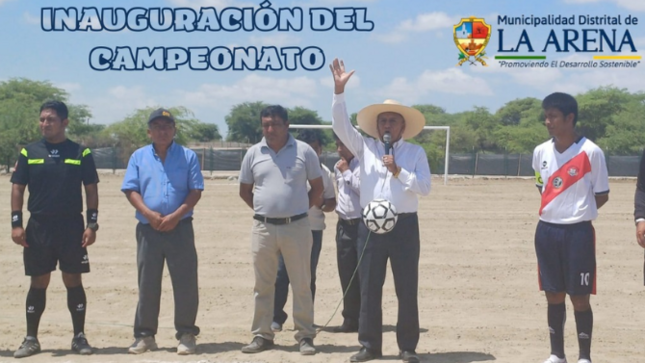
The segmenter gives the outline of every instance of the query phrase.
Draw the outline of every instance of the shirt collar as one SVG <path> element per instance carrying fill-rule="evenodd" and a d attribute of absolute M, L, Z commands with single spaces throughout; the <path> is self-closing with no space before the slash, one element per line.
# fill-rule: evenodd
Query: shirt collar
<path fill-rule="evenodd" d="M 167 153 L 168 154 L 169 154 L 176 148 L 176 144 L 174 140 L 173 140 L 168 148 Z M 152 142 L 150 145 L 151 152 L 152 152 L 154 156 L 158 156 L 154 147 L 154 145 Z"/>
<path fill-rule="evenodd" d="M 296 144 L 296 139 L 290 134 L 288 134 L 288 138 L 286 143 L 281 150 L 287 147 L 288 147 L 292 146 Z M 265 137 L 263 137 L 259 143 L 261 146 L 261 148 L 266 148 L 270 149 L 270 148 L 267 143 Z"/>

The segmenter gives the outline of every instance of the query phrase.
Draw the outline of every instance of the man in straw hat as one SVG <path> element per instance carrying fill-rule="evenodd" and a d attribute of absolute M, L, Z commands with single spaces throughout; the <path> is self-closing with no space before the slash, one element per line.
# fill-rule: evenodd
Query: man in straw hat
<path fill-rule="evenodd" d="M 391 264 L 398 301 L 397 341 L 401 358 L 406 362 L 420 362 L 415 351 L 419 337 L 419 323 L 417 298 L 418 286 L 418 267 L 420 247 L 418 216 L 418 195 L 426 195 L 430 192 L 431 176 L 427 157 L 422 147 L 403 141 L 417 135 L 425 126 L 425 118 L 419 111 L 390 100 L 363 108 L 358 114 L 358 126 L 372 138 L 363 136 L 351 125 L 346 108 L 344 92 L 346 84 L 355 71 L 346 72 L 342 61 L 335 59 L 330 66 L 334 79 L 334 94 L 332 108 L 332 120 L 334 132 L 360 162 L 360 203 L 362 209 L 371 201 L 377 198 L 387 199 L 394 205 L 398 213 L 398 221 L 394 229 L 386 234 L 370 234 L 364 223 L 360 224 L 358 232 L 358 249 L 363 255 L 359 267 L 359 274 L 361 294 L 361 306 L 359 320 L 359 342 L 362 347 L 359 352 L 351 357 L 351 362 L 363 362 L 382 357 L 382 288 L 384 283 L 388 258 Z"/>

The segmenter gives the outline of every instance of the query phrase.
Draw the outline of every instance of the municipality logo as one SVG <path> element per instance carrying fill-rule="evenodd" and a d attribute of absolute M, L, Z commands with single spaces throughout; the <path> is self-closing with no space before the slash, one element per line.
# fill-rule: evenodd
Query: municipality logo
<path fill-rule="evenodd" d="M 476 66 L 478 62 L 487 67 L 485 60 L 487 58 L 484 50 L 490 39 L 492 28 L 487 24 L 483 18 L 478 18 L 474 17 L 462 18 L 459 23 L 453 26 L 453 35 L 455 43 L 460 52 L 458 66 L 462 66 L 466 62 Z"/>

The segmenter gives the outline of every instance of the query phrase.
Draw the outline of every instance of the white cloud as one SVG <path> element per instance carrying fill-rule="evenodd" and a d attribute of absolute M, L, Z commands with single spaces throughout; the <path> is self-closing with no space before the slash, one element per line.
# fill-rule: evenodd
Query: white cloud
<path fill-rule="evenodd" d="M 449 17 L 446 13 L 440 12 L 430 12 L 432 13 L 420 14 L 414 19 L 409 19 L 404 21 L 397 26 L 397 29 L 402 31 L 417 32 L 422 32 L 450 27 L 457 23 L 457 17 Z"/>
<path fill-rule="evenodd" d="M 374 34 L 373 36 L 375 39 L 384 43 L 388 43 L 393 44 L 400 43 L 408 39 L 408 35 L 404 32 L 396 31 L 391 33 L 383 34 Z"/>
<path fill-rule="evenodd" d="M 81 84 L 77 83 L 57 83 L 53 86 L 63 89 L 70 94 L 77 91 L 80 91 L 82 88 Z"/>
<path fill-rule="evenodd" d="M 23 20 L 28 24 L 36 25 L 40 25 L 41 24 L 41 20 L 40 17 L 34 16 L 32 15 L 28 12 L 24 12 L 23 15 Z M 0 0 L 0 6 L 2 2 L 2 1 L 3 0 Z"/>
<path fill-rule="evenodd" d="M 452 17 L 443 12 L 432 12 L 417 15 L 417 17 L 413 19 L 407 19 L 398 24 L 393 31 L 385 34 L 378 34 L 374 35 L 375 39 L 387 43 L 399 43 L 408 39 L 412 33 L 426 32 L 436 30 L 440 30 L 450 28 L 459 21 L 459 17 Z"/>
<path fill-rule="evenodd" d="M 260 46 L 273 46 L 277 47 L 292 46 L 299 44 L 301 39 L 291 34 L 283 33 L 272 34 L 274 35 L 264 36 L 258 36 L 254 35 L 249 38 L 251 45 Z"/>
<path fill-rule="evenodd" d="M 492 90 L 484 79 L 479 77 L 474 77 L 468 74 L 461 69 L 455 68 L 451 68 L 443 70 L 437 71 L 426 70 L 414 80 L 409 80 L 403 77 L 399 77 L 392 80 L 390 84 L 376 93 L 383 98 L 392 98 L 407 104 L 412 104 L 418 101 L 421 97 L 431 93 L 444 93 L 462 95 L 469 95 L 488 96 L 493 94 Z"/>
<path fill-rule="evenodd" d="M 629 10 L 636 11 L 645 11 L 645 1 L 641 0 L 563 0 L 566 2 L 564 3 L 582 4 L 604 2 L 610 2 L 614 3 L 618 6 Z"/>
<path fill-rule="evenodd" d="M 194 91 L 180 92 L 181 101 L 179 103 L 188 106 L 213 107 L 220 111 L 228 111 L 231 106 L 242 102 L 263 101 L 269 103 L 277 103 L 289 107 L 297 106 L 312 107 L 319 96 L 317 90 L 317 83 L 314 79 L 307 77 L 298 77 L 287 79 L 281 79 L 251 74 L 231 85 L 213 84 L 204 84 Z"/>

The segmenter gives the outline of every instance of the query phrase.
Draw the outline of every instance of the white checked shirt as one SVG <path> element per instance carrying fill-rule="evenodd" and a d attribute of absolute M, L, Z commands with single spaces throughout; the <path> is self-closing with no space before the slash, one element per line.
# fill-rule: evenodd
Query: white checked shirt
<path fill-rule="evenodd" d="M 393 203 L 398 213 L 407 213 L 418 212 L 418 195 L 428 195 L 431 187 L 431 175 L 427 157 L 424 150 L 418 145 L 411 144 L 401 140 L 393 143 L 391 151 L 396 163 L 401 169 L 398 178 L 394 178 L 383 164 L 382 158 L 385 153 L 383 144 L 380 140 L 364 137 L 354 128 L 349 119 L 345 102 L 344 94 L 334 94 L 332 106 L 332 123 L 334 132 L 356 158 L 360 159 L 360 204 L 362 209 L 371 201 L 378 198 L 386 199 Z"/>
<path fill-rule="evenodd" d="M 341 173 L 339 169 L 335 166 L 334 169 L 335 179 L 337 183 L 338 191 L 336 211 L 340 218 L 346 220 L 356 219 L 361 217 L 360 194 L 360 171 L 358 158 L 355 157 L 350 160 L 348 167 L 350 168 Z"/>

